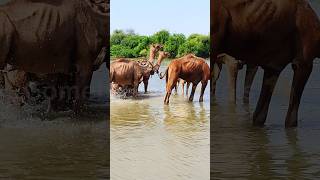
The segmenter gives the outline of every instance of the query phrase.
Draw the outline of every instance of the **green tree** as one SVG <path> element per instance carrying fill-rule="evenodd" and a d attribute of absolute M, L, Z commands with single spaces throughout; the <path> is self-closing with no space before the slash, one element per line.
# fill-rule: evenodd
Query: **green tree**
<path fill-rule="evenodd" d="M 170 35 L 170 33 L 166 30 L 162 30 L 154 34 L 151 38 L 153 43 L 156 43 L 165 44 L 165 42 L 169 39 Z"/>
<path fill-rule="evenodd" d="M 151 36 L 142 36 L 135 33 L 134 30 L 129 30 L 125 31 L 121 30 L 116 30 L 111 34 L 110 41 L 111 46 L 110 51 L 110 55 L 113 57 L 118 57 L 131 58 L 144 57 L 148 56 L 149 50 L 149 45 L 153 43 L 159 43 L 164 45 L 164 51 L 170 52 L 171 58 L 174 58 L 178 56 L 182 56 L 189 53 L 193 53 L 198 56 L 206 58 L 209 57 L 210 43 L 210 39 L 208 35 L 192 34 L 187 38 L 182 34 L 171 34 L 166 30 L 162 30 L 158 32 Z"/>
<path fill-rule="evenodd" d="M 182 56 L 186 54 L 191 53 L 195 54 L 195 55 L 200 57 L 207 58 L 211 55 L 209 54 L 210 48 L 210 40 L 209 36 L 202 35 L 198 34 L 194 34 L 190 35 L 186 42 L 180 46 L 178 52 L 178 56 Z"/>
<path fill-rule="evenodd" d="M 121 30 L 115 30 L 112 34 L 110 40 L 110 44 L 111 46 L 116 45 L 120 45 L 122 41 L 126 36 L 126 34 Z"/>
<path fill-rule="evenodd" d="M 135 57 L 133 49 L 131 49 L 127 47 L 120 45 L 112 45 L 110 49 L 110 53 L 112 57 L 116 57 L 121 58 L 119 57 L 126 58 L 131 58 Z"/>
<path fill-rule="evenodd" d="M 186 37 L 182 34 L 173 34 L 173 35 L 169 37 L 167 41 L 166 41 L 164 45 L 164 49 L 165 51 L 170 53 L 170 57 L 173 58 L 177 56 L 178 54 L 178 50 L 181 45 L 185 43 L 186 39 Z"/>

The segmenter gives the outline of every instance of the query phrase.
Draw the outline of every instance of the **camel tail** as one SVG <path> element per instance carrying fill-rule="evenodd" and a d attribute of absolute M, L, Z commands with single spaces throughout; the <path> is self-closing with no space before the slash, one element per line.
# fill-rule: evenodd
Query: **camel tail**
<path fill-rule="evenodd" d="M 112 83 L 114 79 L 114 74 L 113 69 L 110 69 L 109 79 L 109 83 Z"/>
<path fill-rule="evenodd" d="M 168 72 L 168 67 L 163 75 L 162 71 L 160 74 L 160 79 L 163 79 L 166 75 L 166 83 L 168 78 L 167 76 Z"/>

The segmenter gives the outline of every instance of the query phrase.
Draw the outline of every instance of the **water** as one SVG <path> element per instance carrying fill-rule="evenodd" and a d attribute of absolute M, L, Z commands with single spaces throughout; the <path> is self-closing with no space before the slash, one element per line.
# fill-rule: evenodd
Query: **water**
<path fill-rule="evenodd" d="M 210 173 L 209 120 L 210 112 L 209 85 L 206 90 L 203 103 L 198 102 L 200 87 L 199 83 L 193 103 L 189 103 L 186 96 L 183 96 L 180 88 L 177 95 L 172 95 L 170 99 L 170 106 L 163 105 L 163 101 L 165 93 L 165 80 L 160 80 L 156 74 L 149 80 L 149 94 L 143 94 L 143 84 L 139 86 L 140 96 L 138 99 L 128 99 L 124 100 L 116 97 L 111 97 L 111 110 L 110 108 L 111 120 L 110 138 L 111 144 L 111 180 L 130 180 L 135 179 L 144 180 L 148 180 L 152 179 L 157 180 L 168 179 L 173 180 L 188 179 L 209 180 Z M 164 62 L 160 70 L 164 71 L 168 62 Z"/>
<path fill-rule="evenodd" d="M 92 98 L 89 103 L 88 110 L 84 111 L 80 119 L 72 119 L 69 113 L 59 113 L 55 115 L 47 120 L 42 121 L 32 107 L 19 108 L 6 102 L 1 101 L 0 105 L 1 109 L 0 116 L 0 179 L 39 179 L 43 180 L 50 179 L 106 179 L 109 174 L 109 148 L 107 140 L 108 128 L 106 119 L 108 119 L 108 100 L 106 69 L 104 64 L 93 76 L 92 89 Z"/>
<path fill-rule="evenodd" d="M 231 178 L 254 179 L 277 179 L 281 178 L 292 179 L 315 179 L 320 177 L 320 146 L 318 146 L 320 134 L 320 108 L 319 104 L 320 98 L 320 64 L 316 63 L 303 95 L 301 102 L 299 114 L 298 128 L 294 129 L 284 129 L 285 116 L 287 111 L 292 77 L 293 73 L 289 65 L 282 74 L 279 80 L 271 103 L 265 128 L 256 128 L 252 127 L 251 117 L 258 99 L 262 82 L 262 71 L 260 70 L 255 80 L 250 99 L 250 106 L 246 107 L 241 102 L 245 70 L 241 71 L 238 83 L 238 104 L 235 106 L 225 103 L 227 99 L 226 70 L 223 68 L 223 74 L 217 85 L 217 96 L 216 100 L 212 102 L 211 115 L 212 120 L 211 123 L 211 149 L 211 174 L 214 179 Z"/>

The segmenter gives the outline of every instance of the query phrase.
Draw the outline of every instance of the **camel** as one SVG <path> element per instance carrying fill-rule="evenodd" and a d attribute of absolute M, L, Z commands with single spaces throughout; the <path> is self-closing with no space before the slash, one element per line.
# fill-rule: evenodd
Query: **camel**
<path fill-rule="evenodd" d="M 164 78 L 166 75 L 166 95 L 164 100 L 164 104 L 169 104 L 169 100 L 171 93 L 171 92 L 176 85 L 179 78 L 192 83 L 192 90 L 189 99 L 189 101 L 193 101 L 194 96 L 196 88 L 199 82 L 202 84 L 201 91 L 199 99 L 199 102 L 202 102 L 205 89 L 207 85 L 207 83 L 210 78 L 210 70 L 209 66 L 203 58 L 198 57 L 193 54 L 188 54 L 180 58 L 172 60 L 168 66 L 164 75 L 161 75 L 160 79 Z"/>
<path fill-rule="evenodd" d="M 289 106 L 285 122 L 285 127 L 297 127 L 298 113 L 301 97 L 306 83 L 312 71 L 314 59 L 320 56 L 319 52 L 320 42 L 320 22 L 316 14 L 306 0 L 213 0 L 211 4 L 211 32 L 213 56 L 213 82 L 218 79 L 221 68 L 221 64 L 218 60 L 218 55 L 224 53 L 228 54 L 236 58 L 253 67 L 260 66 L 264 71 L 263 84 L 257 106 L 253 115 L 253 125 L 258 126 L 264 126 L 267 117 L 269 106 L 274 89 L 279 76 L 283 69 L 290 63 L 294 72 L 291 91 Z M 246 81 L 250 81 L 249 74 L 247 73 Z M 212 85 L 215 86 L 215 81 Z"/>

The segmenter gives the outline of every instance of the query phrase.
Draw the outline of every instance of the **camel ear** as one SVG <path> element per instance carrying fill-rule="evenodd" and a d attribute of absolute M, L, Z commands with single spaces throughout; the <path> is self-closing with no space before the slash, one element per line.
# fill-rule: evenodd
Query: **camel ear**
<path fill-rule="evenodd" d="M 91 10 L 98 14 L 103 15 L 109 15 L 110 11 L 110 0 L 85 0 L 85 1 L 89 6 L 90 8 L 91 6 Z"/>

